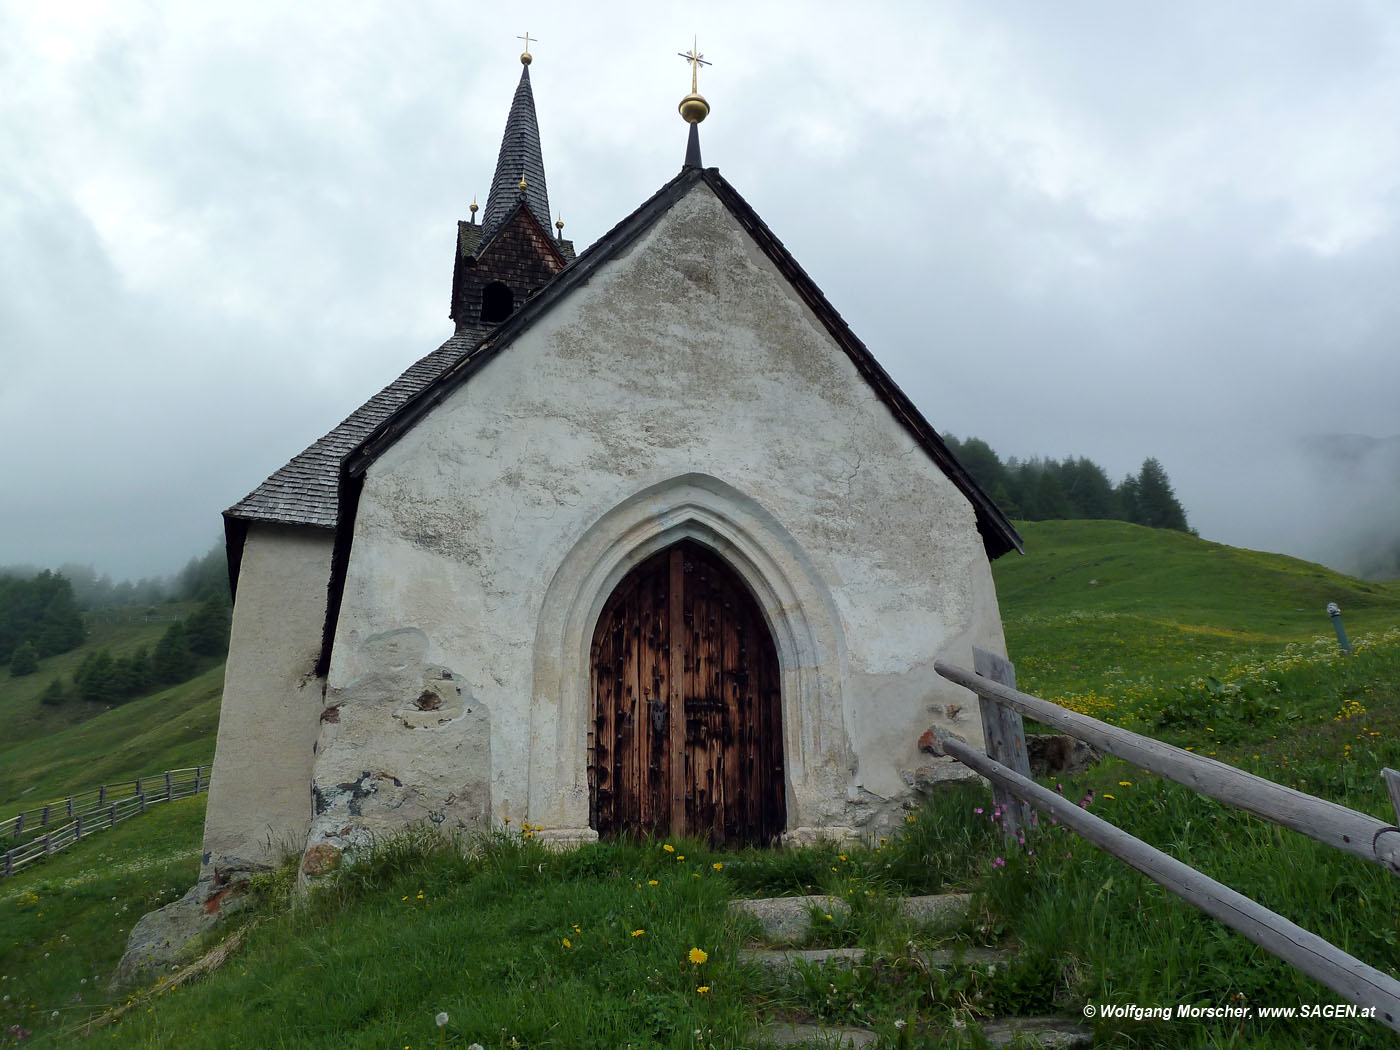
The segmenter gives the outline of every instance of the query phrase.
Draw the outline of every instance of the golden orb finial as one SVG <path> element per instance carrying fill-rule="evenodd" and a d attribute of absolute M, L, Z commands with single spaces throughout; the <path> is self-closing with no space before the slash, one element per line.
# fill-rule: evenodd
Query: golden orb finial
<path fill-rule="evenodd" d="M 522 36 L 517 36 L 517 39 L 521 39 L 525 41 L 525 47 L 523 52 L 520 57 L 521 64 L 526 66 L 530 65 L 532 61 L 532 57 L 529 51 L 529 45 L 532 39 L 538 42 L 538 38 L 530 38 L 528 31 Z"/>
<path fill-rule="evenodd" d="M 679 57 L 685 58 L 692 65 L 692 85 L 690 94 L 684 97 L 678 107 L 679 113 L 687 123 L 696 124 L 704 120 L 710 111 L 709 103 L 698 92 L 698 67 L 711 65 L 698 50 L 698 45 L 693 37 L 693 48 L 687 53 L 678 53 Z"/>
<path fill-rule="evenodd" d="M 564 223 L 561 216 L 557 218 L 555 224 L 556 229 L 562 234 L 562 230 L 565 224 Z"/>
<path fill-rule="evenodd" d="M 473 200 L 469 207 L 472 221 L 474 224 L 476 213 L 479 209 L 475 195 L 474 194 Z"/>
<path fill-rule="evenodd" d="M 520 193 L 524 194 L 528 188 L 528 184 L 524 173 L 522 172 L 520 180 L 517 187 Z"/>

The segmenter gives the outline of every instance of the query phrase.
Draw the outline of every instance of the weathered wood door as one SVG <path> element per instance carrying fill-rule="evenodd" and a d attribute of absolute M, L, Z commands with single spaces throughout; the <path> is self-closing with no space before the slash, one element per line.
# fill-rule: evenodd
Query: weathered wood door
<path fill-rule="evenodd" d="M 589 739 L 590 819 L 599 834 L 688 833 L 726 844 L 771 842 L 786 826 L 779 676 L 776 649 L 759 606 L 741 579 L 717 554 L 687 540 L 654 555 L 622 580 L 604 606 L 592 643 L 592 717 Z"/>

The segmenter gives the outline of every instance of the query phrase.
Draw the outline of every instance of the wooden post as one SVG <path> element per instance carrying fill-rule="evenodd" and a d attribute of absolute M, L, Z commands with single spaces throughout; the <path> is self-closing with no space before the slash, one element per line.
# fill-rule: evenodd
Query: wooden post
<path fill-rule="evenodd" d="M 16 817 L 15 822 L 14 837 L 16 838 L 20 837 L 24 824 L 24 813 L 22 812 Z"/>
<path fill-rule="evenodd" d="M 48 826 L 51 807 L 50 804 L 45 804 L 42 809 L 40 824 L 40 826 Z"/>
<path fill-rule="evenodd" d="M 1376 1008 L 1375 1018 L 1393 1030 L 1400 1031 L 1400 982 L 1366 964 L 1314 934 L 1217 881 L 988 758 L 962 742 L 935 732 L 945 752 L 1050 814 L 1095 845 L 1243 935 L 1266 950 L 1360 1006 Z"/>
<path fill-rule="evenodd" d="M 14 854 L 13 849 L 6 852 L 4 864 L 4 873 L 7 878 L 13 874 L 14 868 L 13 858 Z"/>
<path fill-rule="evenodd" d="M 97 805 L 100 807 L 106 804 L 106 785 L 99 787 L 98 792 L 98 800 Z"/>
<path fill-rule="evenodd" d="M 43 852 L 45 856 L 51 855 L 51 832 L 47 832 L 43 838 Z"/>
<path fill-rule="evenodd" d="M 109 811 L 109 827 L 114 827 L 117 821 L 116 816 L 117 803 L 111 803 Z"/>
<path fill-rule="evenodd" d="M 1389 768 L 1383 768 L 1382 775 L 1386 784 L 1390 800 L 1396 813 L 1396 822 L 1400 826 L 1400 772 Z"/>
<path fill-rule="evenodd" d="M 166 801 L 174 801 L 174 790 L 173 786 L 172 775 L 170 771 L 166 771 L 165 775 L 166 789 Z"/>
<path fill-rule="evenodd" d="M 74 815 L 74 801 L 73 796 L 69 795 L 66 800 L 67 817 L 72 818 Z"/>
<path fill-rule="evenodd" d="M 197 766 L 195 770 L 194 793 L 195 795 L 199 794 L 201 790 L 202 766 Z"/>
<path fill-rule="evenodd" d="M 145 793 L 141 793 L 137 796 L 139 800 L 139 812 L 144 814 L 147 810 L 147 799 Z"/>
<path fill-rule="evenodd" d="M 83 818 L 81 812 L 75 816 L 75 836 L 76 840 L 81 841 L 83 834 Z"/>
<path fill-rule="evenodd" d="M 1030 772 L 1026 750 L 1022 716 L 1011 708 L 979 695 L 979 702 L 988 756 L 1029 779 Z M 1031 807 L 994 783 L 994 802 L 1003 811 L 1003 827 L 1007 836 L 1014 838 L 1031 824 Z M 974 669 L 977 674 L 1011 688 L 1015 687 L 1014 664 L 995 653 L 974 647 Z"/>

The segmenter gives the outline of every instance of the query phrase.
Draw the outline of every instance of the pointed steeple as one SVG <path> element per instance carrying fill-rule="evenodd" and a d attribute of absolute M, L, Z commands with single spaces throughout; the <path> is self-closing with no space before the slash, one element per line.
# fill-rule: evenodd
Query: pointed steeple
<path fill-rule="evenodd" d="M 550 213 L 539 132 L 529 72 L 531 57 L 528 50 L 521 57 L 522 73 L 510 110 L 501 144 L 498 160 L 483 216 L 481 244 L 486 244 L 522 197 L 542 227 L 548 230 Z"/>

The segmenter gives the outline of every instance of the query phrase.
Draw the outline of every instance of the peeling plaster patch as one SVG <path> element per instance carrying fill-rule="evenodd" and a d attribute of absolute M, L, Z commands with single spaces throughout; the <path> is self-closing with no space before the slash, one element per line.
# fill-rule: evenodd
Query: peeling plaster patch
<path fill-rule="evenodd" d="M 423 663 L 430 641 L 420 629 L 404 628 L 367 636 L 357 656 L 371 670 L 343 688 L 329 690 L 328 698 L 339 718 L 323 721 L 312 785 L 314 816 L 305 855 L 324 847 L 340 850 L 361 845 L 418 821 L 429 821 L 449 831 L 474 831 L 486 826 L 490 804 L 490 718 L 486 707 L 474 699 L 461 676 L 448 669 Z M 314 864 L 302 871 L 313 875 Z"/>

